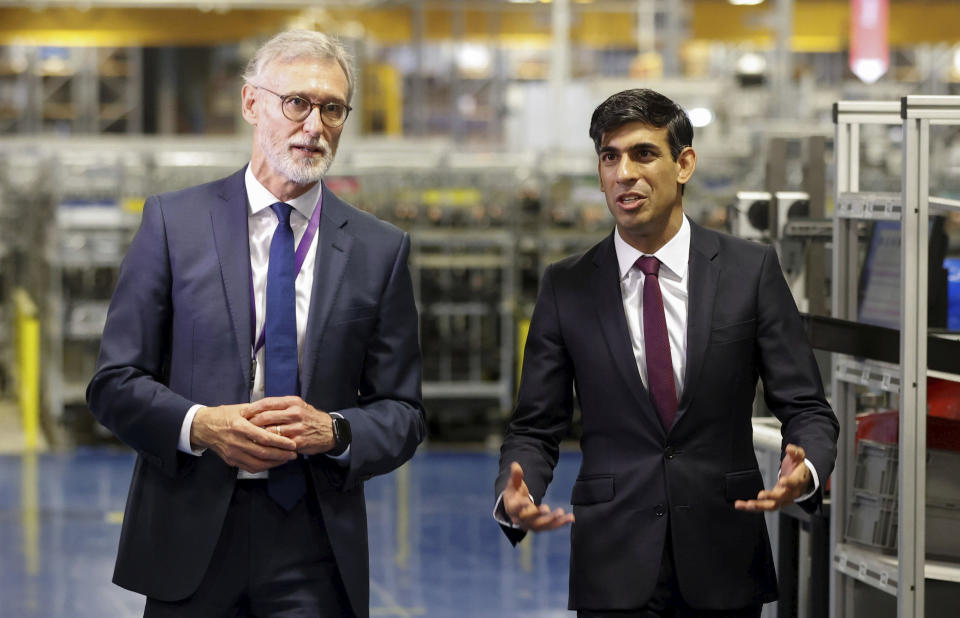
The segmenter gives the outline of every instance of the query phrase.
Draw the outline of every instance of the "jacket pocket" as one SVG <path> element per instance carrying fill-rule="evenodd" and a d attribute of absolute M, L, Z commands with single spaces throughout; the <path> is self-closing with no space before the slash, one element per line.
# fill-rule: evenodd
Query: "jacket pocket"
<path fill-rule="evenodd" d="M 716 344 L 721 344 L 734 342 L 755 337 L 756 333 L 756 319 L 751 319 L 746 321 L 720 326 L 711 330 L 711 343 Z"/>
<path fill-rule="evenodd" d="M 578 478 L 573 487 L 571 497 L 571 504 L 576 505 L 586 505 L 612 501 L 615 495 L 614 477 L 611 475 L 604 476 L 594 476 Z"/>
<path fill-rule="evenodd" d="M 376 305 L 369 306 L 362 306 L 343 309 L 337 309 L 332 312 L 328 324 L 332 325 L 377 318 L 379 307 Z"/>
<path fill-rule="evenodd" d="M 747 500 L 756 499 L 757 495 L 763 488 L 763 479 L 759 470 L 747 470 L 725 474 L 726 498 L 731 501 L 736 500 Z"/>

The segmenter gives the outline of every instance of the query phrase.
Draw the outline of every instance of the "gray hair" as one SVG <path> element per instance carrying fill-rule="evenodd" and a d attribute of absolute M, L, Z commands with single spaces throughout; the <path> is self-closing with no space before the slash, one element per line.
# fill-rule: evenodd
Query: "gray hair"
<path fill-rule="evenodd" d="M 323 33 L 309 30 L 291 30 L 277 34 L 259 48 L 247 65 L 242 78 L 251 85 L 257 85 L 257 81 L 268 64 L 274 61 L 284 62 L 302 58 L 335 59 L 342 68 L 347 79 L 348 86 L 347 103 L 351 101 L 354 90 L 356 76 L 352 57 L 338 40 Z"/>

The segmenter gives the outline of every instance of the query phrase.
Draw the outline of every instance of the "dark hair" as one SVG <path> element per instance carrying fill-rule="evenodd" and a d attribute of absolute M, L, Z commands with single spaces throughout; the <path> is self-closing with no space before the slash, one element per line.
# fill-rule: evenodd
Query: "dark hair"
<path fill-rule="evenodd" d="M 693 145 L 693 128 L 685 111 L 672 100 L 657 92 L 647 89 L 632 89 L 619 92 L 609 97 L 594 110 L 591 120 L 589 133 L 599 154 L 603 134 L 631 122 L 641 122 L 657 128 L 667 127 L 668 142 L 673 160 L 676 161 L 683 148 Z"/>

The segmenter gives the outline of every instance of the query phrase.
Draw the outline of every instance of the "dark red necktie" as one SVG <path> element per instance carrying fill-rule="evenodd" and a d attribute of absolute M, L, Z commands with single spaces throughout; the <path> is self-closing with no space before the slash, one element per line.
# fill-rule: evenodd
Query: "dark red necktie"
<path fill-rule="evenodd" d="M 673 423 L 677 407 L 676 392 L 669 340 L 665 317 L 663 301 L 658 278 L 660 262 L 656 257 L 644 256 L 637 259 L 636 266 L 644 273 L 643 294 L 643 335 L 648 381 L 648 390 L 665 429 L 669 430 Z"/>

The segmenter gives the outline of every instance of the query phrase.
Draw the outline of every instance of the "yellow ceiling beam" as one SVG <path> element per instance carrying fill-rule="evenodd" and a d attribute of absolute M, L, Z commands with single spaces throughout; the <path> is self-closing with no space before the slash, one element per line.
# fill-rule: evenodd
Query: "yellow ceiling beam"
<path fill-rule="evenodd" d="M 404 44 L 413 41 L 415 13 L 410 6 L 396 5 L 377 8 L 359 9 L 340 8 L 293 10 L 240 9 L 221 12 L 207 12 L 191 9 L 134 8 L 98 9 L 0 7 L 0 44 L 79 45 L 109 46 L 210 45 L 235 42 L 280 31 L 296 18 L 315 16 L 314 22 L 333 33 L 358 33 L 382 45 Z M 511 5 L 511 9 L 492 13 L 490 9 L 443 9 L 433 5 L 424 12 L 424 35 L 427 40 L 452 40 L 457 22 L 465 40 L 494 41 L 507 45 L 549 46 L 551 37 L 549 7 L 534 5 Z M 690 37 L 695 41 L 747 42 L 762 46 L 772 46 L 774 34 L 766 16 L 771 14 L 770 3 L 754 7 L 736 6 L 714 0 L 697 0 L 690 11 Z M 892 47 L 924 43 L 960 43 L 960 0 L 934 0 L 922 3 L 891 3 L 890 40 Z M 839 51 L 848 47 L 849 4 L 847 0 L 815 0 L 795 3 L 792 48 L 797 51 Z M 636 15 L 629 11 L 602 10 L 574 3 L 570 37 L 575 44 L 596 47 L 635 47 Z"/>
<path fill-rule="evenodd" d="M 637 19 L 635 13 L 620 13 L 591 11 L 589 12 L 580 12 L 571 29 L 571 39 L 586 46 L 597 47 L 611 46 L 611 41 L 622 47 L 637 47 L 636 35 Z"/>
<path fill-rule="evenodd" d="M 941 2 L 915 3 L 891 3 L 889 35 L 891 47 L 928 43 L 960 43 L 960 3 L 955 0 L 945 0 Z M 691 15 L 691 39 L 737 42 L 751 42 L 761 46 L 771 46 L 775 42 L 773 28 L 766 23 L 770 10 L 768 6 L 735 6 L 724 3 L 707 4 L 698 3 Z M 795 2 L 792 47 L 793 51 L 814 52 L 840 51 L 848 48 L 850 15 L 848 1 Z"/>
<path fill-rule="evenodd" d="M 376 10 L 361 11 L 345 9 L 329 9 L 328 12 L 335 21 L 343 23 L 355 23 L 361 25 L 365 35 L 384 45 L 393 45 L 412 40 L 414 31 L 412 11 L 407 7 L 389 7 Z"/>
<path fill-rule="evenodd" d="M 690 13 L 691 39 L 754 43 L 760 46 L 772 46 L 775 34 L 767 18 L 772 12 L 768 4 L 757 6 L 735 6 L 722 2 L 701 0 L 695 3 Z M 891 7 L 890 39 L 892 46 L 942 42 L 960 43 L 960 0 L 944 0 L 922 3 L 894 3 Z M 849 46 L 849 0 L 800 1 L 794 5 L 794 29 L 792 48 L 796 51 L 819 52 L 844 50 Z M 546 46 L 550 44 L 550 23 L 548 9 L 534 4 L 522 11 L 523 4 L 514 6 L 491 21 L 489 11 L 467 9 L 463 13 L 464 39 L 494 39 L 506 44 L 534 43 Z M 628 47 L 635 46 L 636 16 L 634 12 L 602 10 L 575 5 L 570 32 L 571 40 L 577 44 L 599 47 L 609 46 Z M 361 25 L 370 37 L 382 44 L 408 43 L 412 37 L 413 10 L 407 6 L 373 10 L 333 9 L 327 11 L 342 23 L 351 22 Z M 424 12 L 425 35 L 428 40 L 446 40 L 453 38 L 454 10 L 430 8 Z"/>
<path fill-rule="evenodd" d="M 49 8 L 37 11 L 29 8 L 5 7 L 0 9 L 0 44 L 7 45 L 15 44 L 61 46 L 171 46 L 210 45 L 235 42 L 259 35 L 267 35 L 285 28 L 285 24 L 300 12 L 291 10 L 235 10 L 222 13 L 185 9 L 157 9 L 103 8 L 84 10 L 69 8 Z"/>
<path fill-rule="evenodd" d="M 950 0 L 949 2 L 922 4 L 891 5 L 889 32 L 891 45 L 895 46 L 921 42 L 939 42 L 956 44 L 960 43 L 960 2 Z"/>
<path fill-rule="evenodd" d="M 462 11 L 460 23 L 465 40 L 499 40 L 505 42 L 528 39 L 550 43 L 550 22 L 542 16 L 549 15 L 542 10 L 513 10 L 491 15 L 491 11 L 466 9 Z M 353 24 L 361 26 L 365 33 L 380 44 L 387 45 L 407 43 L 413 41 L 415 13 L 411 7 L 396 6 L 382 9 L 327 9 L 327 13 L 339 24 Z M 457 15 L 454 10 L 429 8 L 424 11 L 424 36 L 429 40 L 449 40 L 455 36 L 454 32 Z"/>

